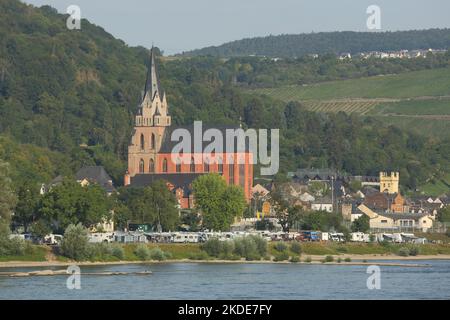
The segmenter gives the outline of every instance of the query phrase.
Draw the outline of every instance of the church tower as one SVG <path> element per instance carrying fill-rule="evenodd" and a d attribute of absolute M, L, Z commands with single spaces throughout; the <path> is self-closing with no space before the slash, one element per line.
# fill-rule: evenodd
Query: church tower
<path fill-rule="evenodd" d="M 163 136 L 165 129 L 171 125 L 171 118 L 168 112 L 168 107 L 165 94 L 160 85 L 155 60 L 155 50 L 153 46 L 150 52 L 149 63 L 144 91 L 138 110 L 135 116 L 135 120 L 133 134 L 128 150 L 128 169 L 125 178 L 124 185 L 130 184 L 130 177 L 140 173 L 154 173 L 158 165 L 156 156 L 160 149 Z"/>

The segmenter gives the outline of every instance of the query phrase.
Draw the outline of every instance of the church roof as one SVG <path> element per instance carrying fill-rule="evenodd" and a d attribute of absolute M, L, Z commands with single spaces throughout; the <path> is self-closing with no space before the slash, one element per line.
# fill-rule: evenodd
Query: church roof
<path fill-rule="evenodd" d="M 154 47 L 151 48 L 149 59 L 149 65 L 148 67 L 144 95 L 144 100 L 147 95 L 150 95 L 150 99 L 153 100 L 153 97 L 154 99 L 156 93 L 158 93 L 160 97 L 163 97 L 163 93 L 161 90 L 161 88 L 157 71 L 155 60 L 155 51 Z"/>
<path fill-rule="evenodd" d="M 179 141 L 171 141 L 171 137 L 173 132 L 178 129 L 183 129 L 188 131 L 190 135 L 191 139 L 191 153 L 194 153 L 194 144 L 195 140 L 194 136 L 194 125 L 188 125 L 190 126 L 167 127 L 164 133 L 161 145 L 160 153 L 171 153 L 175 146 L 181 142 L 181 138 Z M 209 129 L 215 129 L 219 130 L 222 135 L 224 152 L 226 152 L 226 136 L 227 130 L 235 130 L 241 128 L 234 126 L 212 126 L 202 125 L 202 131 L 201 135 L 203 136 L 204 132 Z M 201 150 L 206 150 L 204 149 L 213 142 L 210 141 L 205 141 L 200 137 L 202 141 Z M 245 144 L 244 152 L 249 152 L 250 148 L 248 139 L 246 139 Z M 233 153 L 238 151 L 238 146 L 235 141 Z M 186 150 L 183 151 L 187 152 Z"/>
<path fill-rule="evenodd" d="M 150 185 L 157 181 L 162 180 L 166 181 L 173 185 L 176 188 L 174 189 L 181 188 L 185 191 L 185 194 L 189 194 L 190 186 L 194 180 L 205 173 L 168 173 L 166 174 L 138 174 L 132 177 L 131 178 L 130 185 L 127 187 L 145 187 Z"/>

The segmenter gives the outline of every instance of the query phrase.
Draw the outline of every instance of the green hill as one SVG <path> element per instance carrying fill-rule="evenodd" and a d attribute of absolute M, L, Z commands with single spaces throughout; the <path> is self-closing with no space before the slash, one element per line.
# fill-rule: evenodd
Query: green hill
<path fill-rule="evenodd" d="M 82 29 L 70 31 L 65 26 L 66 17 L 47 6 L 36 8 L 14 0 L 1 0 L 0 6 L 0 157 L 11 164 L 15 186 L 27 181 L 38 184 L 49 180 L 59 174 L 71 175 L 83 165 L 104 165 L 117 184 L 121 183 L 126 166 L 126 152 L 132 130 L 132 120 L 144 85 L 148 50 L 141 47 L 132 48 L 86 20 L 82 20 Z M 301 105 L 245 92 L 235 83 L 241 80 L 244 85 L 247 75 L 269 66 L 263 61 L 254 64 L 238 60 L 224 60 L 211 57 L 196 57 L 187 59 L 158 59 L 162 86 L 165 90 L 174 124 L 190 124 L 197 119 L 209 124 L 238 125 L 240 120 L 245 128 L 280 128 L 280 176 L 299 167 L 333 167 L 342 171 L 363 175 L 373 175 L 382 170 L 401 170 L 403 188 L 413 189 L 448 170 L 450 163 L 450 139 L 427 139 L 397 128 L 387 126 L 384 122 L 345 114 L 325 115 L 305 110 Z M 377 65 L 376 73 L 393 69 L 407 70 L 418 68 L 438 67 L 448 62 L 444 59 L 427 58 L 417 64 L 400 62 L 384 66 L 375 60 L 363 66 L 345 65 L 345 73 L 340 65 L 333 66 L 334 59 L 320 60 L 299 64 L 298 72 L 304 67 L 310 70 L 310 79 L 316 81 L 350 75 L 373 74 L 372 68 Z M 429 87 L 439 94 L 445 91 L 445 85 Z M 314 96 L 318 94 L 311 91 L 308 95 Z M 444 73 L 439 79 L 446 81 Z"/>
<path fill-rule="evenodd" d="M 325 32 L 305 34 L 294 34 L 272 35 L 264 37 L 249 38 L 226 43 L 219 46 L 213 46 L 182 53 L 185 56 L 201 56 L 232 57 L 256 55 L 261 56 L 290 58 L 303 56 L 308 54 L 341 53 L 357 53 L 373 51 L 390 51 L 407 49 L 408 50 L 433 48 L 438 49 L 445 49 L 450 47 L 450 29 L 431 29 L 427 30 L 420 30 L 389 32 Z"/>

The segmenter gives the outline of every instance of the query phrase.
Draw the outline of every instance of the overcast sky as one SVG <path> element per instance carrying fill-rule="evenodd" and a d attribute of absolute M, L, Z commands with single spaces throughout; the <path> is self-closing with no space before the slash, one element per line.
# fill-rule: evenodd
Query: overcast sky
<path fill-rule="evenodd" d="M 381 31 L 387 31 L 434 28 L 450 28 L 450 0 L 281 0 L 128 0 L 124 1 L 82 0 L 24 0 L 24 2 L 39 6 L 47 4 L 53 6 L 60 12 L 66 13 L 67 7 L 73 4 L 81 8 L 82 17 L 86 18 L 132 46 L 139 45 L 151 47 L 152 43 L 164 50 L 165 54 L 171 54 L 249 37 L 283 34 L 292 34 L 325 31 L 341 31 L 345 30 L 366 31 L 367 7 L 374 4 L 381 8 Z"/>

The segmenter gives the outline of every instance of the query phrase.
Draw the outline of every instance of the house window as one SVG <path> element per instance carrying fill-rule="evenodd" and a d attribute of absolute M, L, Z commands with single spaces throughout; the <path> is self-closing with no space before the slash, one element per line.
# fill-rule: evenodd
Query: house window
<path fill-rule="evenodd" d="M 387 220 L 381 220 L 381 223 L 387 223 Z"/>
<path fill-rule="evenodd" d="M 144 161 L 145 160 L 141 159 L 139 165 L 139 173 L 144 173 Z"/>
<path fill-rule="evenodd" d="M 144 150 L 145 146 L 145 141 L 144 136 L 145 135 L 141 134 L 140 139 L 140 146 L 141 150 Z"/>
<path fill-rule="evenodd" d="M 151 149 L 155 149 L 155 135 L 153 134 L 151 134 Z"/>
<path fill-rule="evenodd" d="M 163 162 L 163 172 L 165 172 L 165 174 L 168 170 L 168 166 L 167 159 L 164 159 Z"/>
<path fill-rule="evenodd" d="M 195 162 L 193 156 L 191 159 L 190 168 L 190 172 L 194 173 L 195 171 Z"/>
<path fill-rule="evenodd" d="M 149 171 L 150 173 L 154 173 L 155 171 L 155 167 L 154 160 L 152 159 L 150 159 L 149 164 Z"/>

